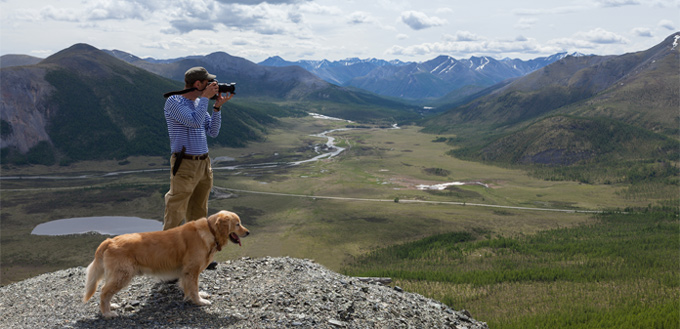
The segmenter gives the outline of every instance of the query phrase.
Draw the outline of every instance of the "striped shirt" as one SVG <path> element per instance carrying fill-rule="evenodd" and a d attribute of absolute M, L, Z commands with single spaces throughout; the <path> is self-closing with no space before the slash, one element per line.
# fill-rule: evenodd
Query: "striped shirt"
<path fill-rule="evenodd" d="M 199 155 L 208 153 L 207 139 L 206 135 L 213 137 L 217 137 L 221 126 L 221 112 L 213 112 L 211 117 L 207 112 L 209 99 L 205 97 L 200 97 L 194 102 L 180 95 L 175 95 L 170 97 L 166 100 L 164 111 L 170 140 L 171 152 L 176 153 L 181 151 L 183 146 L 186 147 L 186 154 L 191 155 Z"/>

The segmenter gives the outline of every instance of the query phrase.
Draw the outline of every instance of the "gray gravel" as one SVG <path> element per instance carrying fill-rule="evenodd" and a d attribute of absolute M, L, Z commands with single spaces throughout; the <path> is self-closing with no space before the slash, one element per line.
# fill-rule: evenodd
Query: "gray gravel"
<path fill-rule="evenodd" d="M 99 313 L 99 290 L 87 304 L 82 303 L 85 275 L 85 267 L 73 268 L 45 274 L 0 288 L 0 328 L 462 328 L 477 329 L 488 328 L 486 323 L 476 321 L 465 311 L 456 311 L 437 301 L 393 287 L 364 282 L 334 272 L 312 261 L 293 258 L 248 258 L 220 263 L 216 270 L 202 272 L 199 289 L 210 294 L 211 306 L 199 307 L 183 300 L 183 295 L 177 285 L 162 282 L 152 277 L 136 277 L 129 286 L 114 296 L 113 302 L 120 304 L 119 317 L 105 320 Z"/>

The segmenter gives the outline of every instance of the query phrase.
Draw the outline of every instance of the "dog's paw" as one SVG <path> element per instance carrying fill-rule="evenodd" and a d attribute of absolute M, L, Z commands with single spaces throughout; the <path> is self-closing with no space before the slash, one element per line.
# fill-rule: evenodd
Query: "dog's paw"
<path fill-rule="evenodd" d="M 113 318 L 118 316 L 118 314 L 114 311 L 109 311 L 102 314 L 103 317 L 108 319 Z"/>
<path fill-rule="evenodd" d="M 202 291 L 199 292 L 199 297 L 202 298 L 209 298 L 212 296 L 209 293 Z"/>
<path fill-rule="evenodd" d="M 206 306 L 211 305 L 211 302 L 203 298 L 199 298 L 199 299 L 196 304 L 200 306 Z"/>
<path fill-rule="evenodd" d="M 113 310 L 120 308 L 120 305 L 116 303 L 111 303 L 110 305 L 110 309 L 114 309 Z"/>

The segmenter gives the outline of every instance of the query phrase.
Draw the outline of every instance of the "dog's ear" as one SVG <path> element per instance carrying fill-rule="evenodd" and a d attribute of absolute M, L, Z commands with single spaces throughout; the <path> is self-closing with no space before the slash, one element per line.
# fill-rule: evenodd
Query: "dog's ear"
<path fill-rule="evenodd" d="M 229 225 L 226 211 L 221 211 L 212 215 L 208 219 L 208 223 L 213 227 L 216 232 L 216 238 L 221 246 L 226 245 L 228 240 L 229 232 Z"/>
<path fill-rule="evenodd" d="M 212 215 L 207 218 L 208 223 L 213 227 L 217 227 L 218 225 L 219 220 L 220 216 L 219 217 L 220 213 L 219 212 Z"/>

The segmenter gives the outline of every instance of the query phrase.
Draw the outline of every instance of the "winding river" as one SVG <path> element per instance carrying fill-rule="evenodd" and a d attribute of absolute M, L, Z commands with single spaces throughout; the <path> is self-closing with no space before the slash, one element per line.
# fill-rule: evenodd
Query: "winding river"
<path fill-rule="evenodd" d="M 327 140 L 323 147 L 319 145 L 315 146 L 315 150 L 317 155 L 312 158 L 304 160 L 291 162 L 274 162 L 226 166 L 214 166 L 218 163 L 233 160 L 233 158 L 227 157 L 218 157 L 213 160 L 213 170 L 230 170 L 253 169 L 260 169 L 295 166 L 305 163 L 331 158 L 336 156 L 343 152 L 345 148 L 335 146 L 335 138 L 327 135 L 339 131 L 345 131 L 360 128 L 341 128 L 325 131 L 318 134 L 309 135 L 315 137 L 326 138 Z M 111 172 L 102 174 L 89 174 L 73 176 L 57 175 L 19 176 L 0 176 L 0 180 L 16 180 L 20 179 L 49 180 L 63 180 L 82 179 L 98 177 L 105 177 L 129 174 L 169 171 L 166 167 L 161 169 L 149 169 Z M 334 120 L 340 120 L 352 123 L 352 121 L 330 117 L 314 113 L 309 113 L 309 115 L 319 119 Z M 398 129 L 395 125 L 392 129 Z"/>

